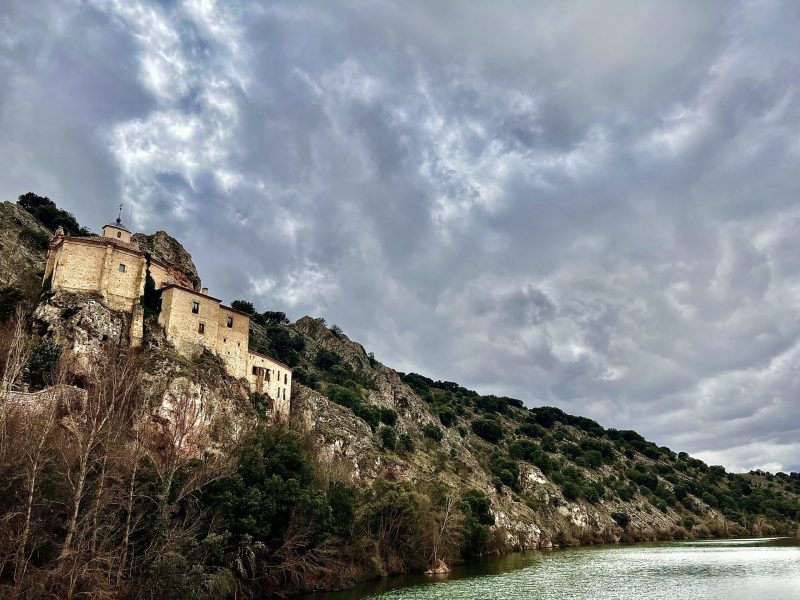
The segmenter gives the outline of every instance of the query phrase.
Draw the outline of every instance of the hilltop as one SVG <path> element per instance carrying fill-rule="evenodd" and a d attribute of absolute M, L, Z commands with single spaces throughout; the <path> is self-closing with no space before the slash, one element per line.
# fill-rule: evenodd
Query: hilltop
<path fill-rule="evenodd" d="M 277 423 L 272 399 L 227 374 L 221 359 L 209 351 L 183 357 L 168 342 L 155 314 L 145 316 L 143 345 L 135 350 L 124 347 L 125 317 L 91 294 L 38 291 L 53 224 L 67 223 L 80 236 L 92 233 L 44 202 L 36 202 L 33 212 L 11 203 L 0 204 L 0 274 L 4 378 L 0 439 L 3 555 L 0 582 L 24 597 L 85 594 L 108 597 L 230 597 L 343 587 L 368 577 L 433 568 L 480 555 L 604 542 L 794 533 L 800 518 L 800 474 L 734 473 L 648 441 L 638 434 L 549 407 L 528 407 L 519 399 L 479 394 L 456 383 L 392 370 L 338 328 L 308 315 L 292 323 L 279 310 L 261 310 L 241 298 L 231 308 L 250 315 L 249 347 L 293 368 L 289 422 Z M 193 288 L 201 287 L 198 272 L 182 245 L 164 232 L 138 238 L 156 257 L 177 265 Z M 24 382 L 34 394 L 17 394 Z"/>

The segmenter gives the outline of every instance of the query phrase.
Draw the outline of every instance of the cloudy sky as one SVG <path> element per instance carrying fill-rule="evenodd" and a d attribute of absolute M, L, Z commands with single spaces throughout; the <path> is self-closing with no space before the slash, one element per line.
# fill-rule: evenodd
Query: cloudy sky
<path fill-rule="evenodd" d="M 386 0 L 298 2 L 79 0 L 3 0 L 0 14 L 0 199 L 11 200 L 28 190 L 49 196 L 95 230 L 115 216 L 119 201 L 133 207 L 133 227 L 148 232 L 163 228 L 183 241 L 193 255 L 206 285 L 225 299 L 248 298 L 261 308 L 326 317 L 391 366 L 523 399 L 530 405 L 550 404 L 618 428 L 634 428 L 657 442 L 736 469 L 800 470 L 800 4 L 794 2 L 471 2 Z"/>

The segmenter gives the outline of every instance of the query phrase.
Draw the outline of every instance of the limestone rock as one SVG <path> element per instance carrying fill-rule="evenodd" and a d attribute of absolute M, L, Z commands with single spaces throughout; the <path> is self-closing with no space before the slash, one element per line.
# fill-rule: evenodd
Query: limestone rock
<path fill-rule="evenodd" d="M 7 201 L 0 203 L 0 286 L 11 285 L 26 287 L 39 281 L 43 273 L 46 259 L 46 248 L 37 248 L 20 236 L 20 232 L 27 229 L 49 239 L 53 234 L 26 211 L 15 204 Z"/>
<path fill-rule="evenodd" d="M 108 343 L 128 344 L 127 336 L 130 326 L 130 315 L 107 308 L 99 296 L 92 294 L 79 294 L 60 291 L 55 291 L 47 296 L 37 307 L 33 316 L 40 333 L 55 340 L 74 362 L 73 369 L 77 375 L 85 375 Z"/>
<path fill-rule="evenodd" d="M 191 256 L 181 243 L 164 232 L 159 230 L 155 234 L 147 235 L 140 233 L 133 234 L 132 241 L 144 252 L 174 268 L 174 275 L 178 284 L 200 292 L 201 287 L 201 280 Z"/>

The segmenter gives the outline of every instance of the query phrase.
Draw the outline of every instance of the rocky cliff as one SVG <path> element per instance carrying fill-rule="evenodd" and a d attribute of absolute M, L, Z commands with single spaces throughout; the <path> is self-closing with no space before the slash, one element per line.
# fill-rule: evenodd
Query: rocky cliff
<path fill-rule="evenodd" d="M 136 233 L 132 235 L 132 241 L 143 251 L 174 269 L 173 276 L 178 284 L 191 288 L 197 291 L 201 291 L 201 280 L 190 254 L 180 243 L 165 232 L 160 230 L 151 235 Z"/>
<path fill-rule="evenodd" d="M 29 288 L 40 283 L 45 266 L 47 245 L 52 233 L 27 212 L 12 202 L 1 202 L 0 207 L 0 286 L 12 285 L 22 288 Z"/>
<path fill-rule="evenodd" d="M 789 521 L 771 520 L 746 514 L 733 499 L 757 489 L 797 502 L 796 482 L 770 481 L 756 473 L 748 484 L 743 478 L 643 440 L 638 434 L 607 429 L 588 419 L 567 415 L 555 409 L 529 409 L 513 399 L 480 396 L 451 382 L 434 382 L 416 374 L 401 374 L 373 359 L 362 346 L 320 320 L 305 316 L 292 325 L 276 325 L 258 332 L 268 345 L 268 336 L 288 335 L 299 348 L 292 402 L 292 420 L 313 435 L 333 469 L 347 469 L 349 476 L 363 484 L 379 479 L 420 483 L 434 479 L 456 490 L 479 490 L 489 498 L 494 519 L 494 551 L 534 549 L 569 544 L 771 532 L 791 526 Z M 394 410 L 398 416 L 391 426 L 399 437 L 407 436 L 414 444 L 414 451 L 387 448 L 380 435 L 383 425 L 371 420 L 369 408 Z M 499 440 L 478 432 L 487 421 L 503 434 Z M 353 391 L 363 404 L 355 408 L 343 389 Z"/>

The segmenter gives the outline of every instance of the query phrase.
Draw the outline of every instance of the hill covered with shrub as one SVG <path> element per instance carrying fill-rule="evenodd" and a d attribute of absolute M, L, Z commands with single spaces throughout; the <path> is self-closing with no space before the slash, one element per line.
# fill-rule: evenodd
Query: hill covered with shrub
<path fill-rule="evenodd" d="M 144 347 L 135 351 L 112 344 L 123 319 L 91 296 L 38 290 L 49 226 L 20 205 L 0 205 L 0 245 L 18 249 L 14 257 L 0 261 L 0 362 L 3 386 L 0 396 L 0 594 L 19 597 L 190 598 L 267 597 L 305 590 L 341 588 L 370 577 L 434 568 L 475 557 L 520 550 L 605 542 L 794 533 L 800 518 L 800 473 L 733 473 L 644 439 L 641 434 L 544 406 L 528 406 L 519 399 L 477 393 L 458 384 L 390 369 L 337 327 L 307 316 L 291 323 L 281 311 L 258 308 L 245 299 L 232 302 L 234 308 L 252 314 L 250 346 L 295 368 L 290 421 L 276 424 L 270 400 L 227 376 L 220 360 L 207 351 L 186 359 L 166 343 L 153 314 L 148 316 Z M 68 218 L 49 207 L 47 217 Z"/>

